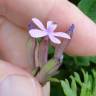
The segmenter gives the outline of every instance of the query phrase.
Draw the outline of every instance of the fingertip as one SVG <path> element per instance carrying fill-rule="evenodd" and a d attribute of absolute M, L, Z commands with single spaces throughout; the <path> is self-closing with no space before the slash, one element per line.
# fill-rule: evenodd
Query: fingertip
<path fill-rule="evenodd" d="M 75 26 L 75 33 L 74 31 L 72 39 L 71 41 L 66 49 L 66 51 L 68 54 L 75 55 L 83 56 L 86 55 L 95 55 L 96 53 L 96 42 L 93 41 L 96 41 L 96 24 L 90 19 L 73 4 L 68 1 L 67 0 L 65 4 L 65 1 L 61 0 L 58 1 L 58 0 L 57 1 L 57 2 L 54 7 L 50 12 L 47 19 L 50 19 L 58 23 L 58 25 L 59 25 L 57 30 L 59 31 L 63 31 L 62 32 L 67 30 L 70 25 L 70 24 L 74 24 Z M 58 11 L 58 15 L 57 13 Z M 91 47 L 90 45 L 91 43 Z M 92 31 L 93 30 L 95 31 Z"/>

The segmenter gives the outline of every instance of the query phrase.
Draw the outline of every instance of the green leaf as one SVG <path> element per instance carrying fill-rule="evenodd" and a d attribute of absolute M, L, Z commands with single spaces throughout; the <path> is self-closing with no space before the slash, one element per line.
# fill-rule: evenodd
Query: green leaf
<path fill-rule="evenodd" d="M 69 84 L 62 80 L 61 81 L 61 85 L 66 96 L 76 96 L 76 95 L 72 90 L 69 85 Z"/>
<path fill-rule="evenodd" d="M 92 70 L 92 74 L 91 71 L 89 74 L 89 71 L 85 72 L 82 68 L 83 77 L 82 79 L 82 75 L 77 73 L 78 72 L 75 72 L 73 77 L 71 74 L 70 79 L 71 77 L 71 82 L 69 79 L 65 79 L 65 81 L 63 80 L 60 81 L 61 85 L 61 86 L 63 90 L 64 95 L 62 96 L 96 96 L 96 69 Z M 56 94 L 52 96 L 58 96 Z"/>
<path fill-rule="evenodd" d="M 96 70 L 92 70 L 94 80 L 93 78 L 93 92 L 92 96 L 96 96 Z"/>
<path fill-rule="evenodd" d="M 70 76 L 71 80 L 72 80 L 71 85 L 71 87 L 72 89 L 75 94 L 75 96 L 77 96 L 77 89 L 76 82 L 73 76 Z"/>
<path fill-rule="evenodd" d="M 66 85 L 70 87 L 69 81 L 66 79 L 65 80 Z"/>
<path fill-rule="evenodd" d="M 85 73 L 84 80 L 84 82 L 82 83 L 80 96 L 91 96 L 92 92 L 91 94 L 92 87 L 92 83 L 89 78 L 91 78 L 88 76 L 91 76 L 87 74 L 89 73 Z"/>
<path fill-rule="evenodd" d="M 81 78 L 80 77 L 78 73 L 74 72 L 74 76 L 76 76 L 74 78 L 79 85 L 82 86 Z"/>
<path fill-rule="evenodd" d="M 79 8 L 88 16 L 94 21 L 96 22 L 96 0 L 81 0 L 79 4 L 78 5 Z"/>
<path fill-rule="evenodd" d="M 59 82 L 61 81 L 56 78 L 50 78 L 48 79 L 52 82 L 61 83 Z"/>
<path fill-rule="evenodd" d="M 90 62 L 90 57 L 86 56 L 82 57 L 80 56 L 76 56 L 78 57 L 73 57 L 74 59 L 75 64 L 78 65 L 85 66 L 89 66 L 90 64 L 89 60 Z"/>
<path fill-rule="evenodd" d="M 95 64 L 96 64 L 96 56 L 90 56 L 90 61 Z"/>

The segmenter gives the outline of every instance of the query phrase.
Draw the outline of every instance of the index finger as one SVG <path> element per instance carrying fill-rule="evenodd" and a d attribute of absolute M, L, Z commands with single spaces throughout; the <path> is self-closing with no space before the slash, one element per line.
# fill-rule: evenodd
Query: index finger
<path fill-rule="evenodd" d="M 74 34 L 70 44 L 67 49 L 66 52 L 73 55 L 96 55 L 96 42 L 95 44 L 96 36 L 96 24 L 93 22 L 79 10 L 79 9 L 69 2 L 65 0 L 66 1 L 62 0 L 26 0 L 28 1 L 24 0 L 5 0 L 5 13 L 4 13 L 7 18 L 16 24 L 20 26 L 25 27 L 31 19 L 32 17 L 36 17 L 40 19 L 45 22 L 47 20 L 52 20 L 58 23 L 59 25 L 59 30 L 65 31 L 66 27 L 67 29 L 69 25 L 73 23 L 75 26 L 76 30 Z"/>

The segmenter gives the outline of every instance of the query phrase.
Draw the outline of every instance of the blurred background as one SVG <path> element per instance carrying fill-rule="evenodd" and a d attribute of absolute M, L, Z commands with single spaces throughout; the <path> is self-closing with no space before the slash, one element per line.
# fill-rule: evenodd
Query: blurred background
<path fill-rule="evenodd" d="M 51 85 L 51 96 L 96 96 L 96 56 L 85 56 L 87 57 L 80 56 L 76 57 L 78 56 L 69 56 L 65 54 L 64 53 L 64 57 L 62 65 L 59 69 L 58 74 L 51 78 L 50 77 Z M 68 0 L 73 3 L 85 14 L 95 22 L 96 22 L 96 0 Z M 54 50 L 53 48 L 49 46 L 49 55 L 48 55 L 50 59 L 53 56 Z"/>

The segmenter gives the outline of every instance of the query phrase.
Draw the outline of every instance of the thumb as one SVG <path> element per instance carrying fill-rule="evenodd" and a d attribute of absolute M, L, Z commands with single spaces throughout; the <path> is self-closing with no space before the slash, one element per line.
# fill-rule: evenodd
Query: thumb
<path fill-rule="evenodd" d="M 38 82 L 33 77 L 23 70 L 20 69 L 14 66 L 13 66 L 10 64 L 3 61 L 0 61 L 0 96 L 42 96 L 42 89 Z"/>

